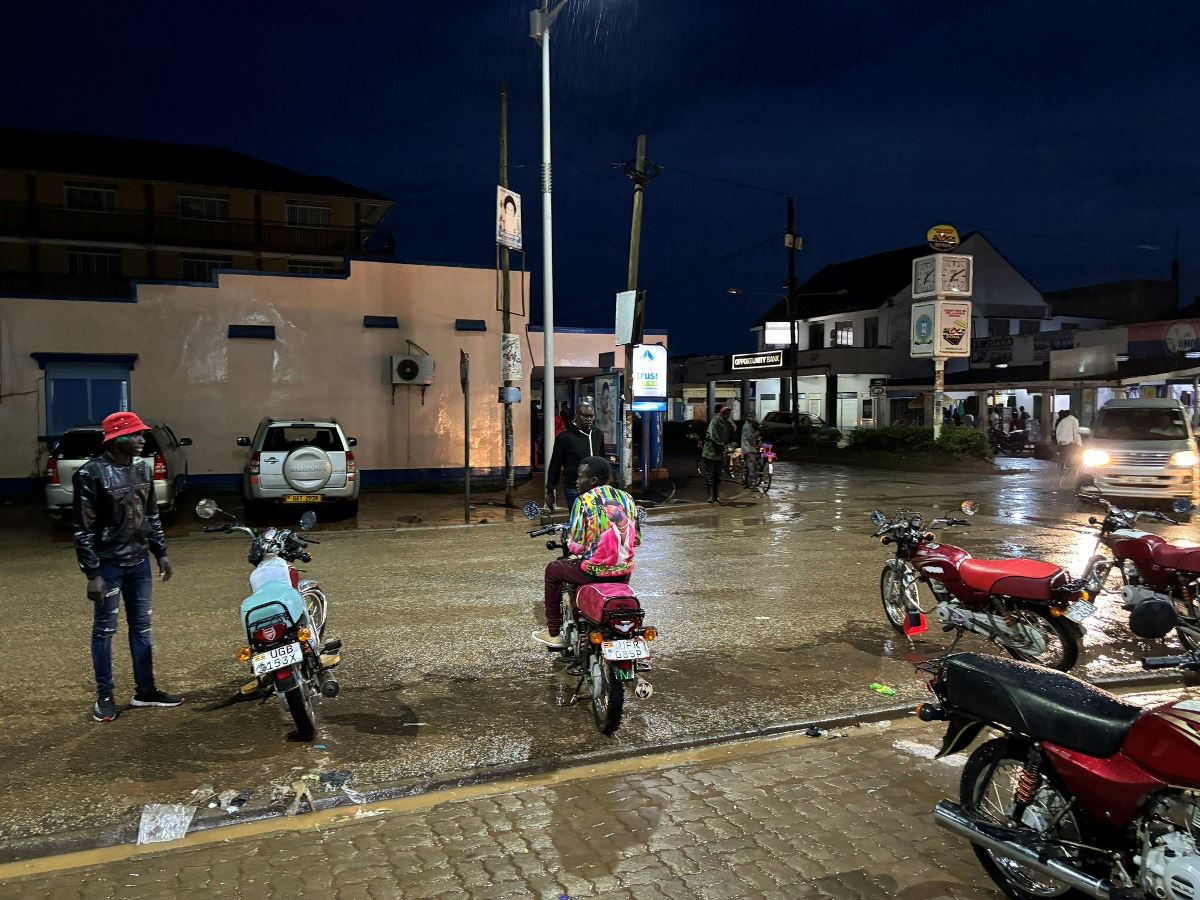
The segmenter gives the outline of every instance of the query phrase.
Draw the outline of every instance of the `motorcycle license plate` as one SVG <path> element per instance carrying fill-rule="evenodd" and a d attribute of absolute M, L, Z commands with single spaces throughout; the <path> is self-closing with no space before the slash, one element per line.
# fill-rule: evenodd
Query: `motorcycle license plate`
<path fill-rule="evenodd" d="M 323 495 L 285 495 L 283 499 L 285 503 L 315 503 L 323 501 Z"/>
<path fill-rule="evenodd" d="M 612 661 L 625 661 L 649 658 L 650 654 L 649 648 L 643 639 L 638 638 L 627 640 L 606 641 L 601 644 L 602 655 L 606 659 Z"/>
<path fill-rule="evenodd" d="M 251 657 L 252 670 L 254 675 L 262 675 L 291 665 L 298 664 L 303 660 L 303 652 L 300 642 L 273 648 L 265 652 L 257 654 Z"/>
<path fill-rule="evenodd" d="M 1083 601 L 1076 601 L 1069 606 L 1065 614 L 1067 618 L 1077 623 L 1080 623 L 1095 613 L 1096 609 L 1095 605 L 1089 602 Z"/>

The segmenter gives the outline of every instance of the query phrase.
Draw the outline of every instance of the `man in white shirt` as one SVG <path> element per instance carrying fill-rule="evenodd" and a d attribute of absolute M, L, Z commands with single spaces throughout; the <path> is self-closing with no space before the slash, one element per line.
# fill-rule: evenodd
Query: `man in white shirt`
<path fill-rule="evenodd" d="M 1079 422 L 1071 410 L 1067 410 L 1065 415 L 1061 416 L 1056 426 L 1055 433 L 1056 441 L 1059 447 L 1061 468 L 1071 468 L 1074 464 L 1074 459 L 1082 442 L 1082 438 L 1079 428 Z"/>

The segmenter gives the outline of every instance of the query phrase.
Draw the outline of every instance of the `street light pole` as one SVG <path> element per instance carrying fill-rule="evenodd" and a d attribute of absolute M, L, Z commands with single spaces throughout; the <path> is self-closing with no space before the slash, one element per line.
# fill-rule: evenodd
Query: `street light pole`
<path fill-rule="evenodd" d="M 562 0 L 551 10 L 549 0 L 543 0 L 543 6 L 530 12 L 530 36 L 540 44 L 542 60 L 542 134 L 543 246 L 544 250 L 543 299 L 544 354 L 542 399 L 543 415 L 543 464 L 545 481 L 548 488 L 550 475 L 549 461 L 554 441 L 554 421 L 557 410 L 554 371 L 554 332 L 551 134 L 550 103 L 550 26 L 568 0 Z"/>

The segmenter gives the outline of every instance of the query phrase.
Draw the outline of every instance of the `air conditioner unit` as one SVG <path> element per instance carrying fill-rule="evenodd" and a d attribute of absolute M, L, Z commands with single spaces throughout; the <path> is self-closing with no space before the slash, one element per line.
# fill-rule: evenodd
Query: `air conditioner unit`
<path fill-rule="evenodd" d="M 429 355 L 392 355 L 391 360 L 392 385 L 405 384 L 423 386 L 432 384 L 434 379 L 434 358 Z"/>

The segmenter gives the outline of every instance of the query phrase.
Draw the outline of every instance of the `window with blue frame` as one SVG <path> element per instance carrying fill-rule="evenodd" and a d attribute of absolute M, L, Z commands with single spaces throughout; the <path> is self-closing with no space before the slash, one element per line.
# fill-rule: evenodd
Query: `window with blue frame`
<path fill-rule="evenodd" d="M 99 422 L 112 412 L 130 410 L 130 365 L 117 363 L 62 362 L 45 362 L 46 427 L 48 435 L 59 436 L 71 427 Z"/>

